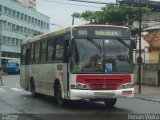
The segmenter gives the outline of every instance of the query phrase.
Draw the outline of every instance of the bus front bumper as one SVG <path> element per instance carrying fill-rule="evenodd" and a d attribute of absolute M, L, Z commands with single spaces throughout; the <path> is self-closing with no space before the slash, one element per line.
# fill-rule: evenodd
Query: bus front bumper
<path fill-rule="evenodd" d="M 112 90 L 88 90 L 72 89 L 70 91 L 70 99 L 73 100 L 87 99 L 100 100 L 104 100 L 110 98 L 133 98 L 134 96 L 134 88 L 130 88 L 126 89 Z"/>

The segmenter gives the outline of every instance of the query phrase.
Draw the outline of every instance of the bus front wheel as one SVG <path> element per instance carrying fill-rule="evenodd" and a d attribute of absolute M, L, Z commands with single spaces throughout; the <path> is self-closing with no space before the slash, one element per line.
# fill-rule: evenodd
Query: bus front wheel
<path fill-rule="evenodd" d="M 66 101 L 62 98 L 62 93 L 61 86 L 62 85 L 58 84 L 56 92 L 56 99 L 59 105 L 64 105 Z"/>
<path fill-rule="evenodd" d="M 107 108 L 108 107 L 112 107 L 116 104 L 117 98 L 110 98 L 104 101 L 104 102 Z"/>
<path fill-rule="evenodd" d="M 31 86 L 30 91 L 31 89 L 31 95 L 34 97 L 36 97 L 36 94 L 35 87 L 33 79 L 30 83 L 30 88 Z"/>

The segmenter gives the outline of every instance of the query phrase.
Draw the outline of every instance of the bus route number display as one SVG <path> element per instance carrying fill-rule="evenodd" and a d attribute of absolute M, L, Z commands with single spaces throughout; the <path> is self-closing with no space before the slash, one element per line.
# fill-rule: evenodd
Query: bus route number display
<path fill-rule="evenodd" d="M 95 36 L 118 36 L 118 31 L 114 31 L 102 30 L 95 30 Z"/>
<path fill-rule="evenodd" d="M 119 28 L 91 28 L 81 27 L 77 27 L 73 29 L 73 35 L 76 39 L 77 36 L 77 38 L 88 37 L 94 38 L 99 37 L 103 37 L 101 38 L 106 37 L 129 37 L 130 35 L 129 31 L 127 29 Z"/>

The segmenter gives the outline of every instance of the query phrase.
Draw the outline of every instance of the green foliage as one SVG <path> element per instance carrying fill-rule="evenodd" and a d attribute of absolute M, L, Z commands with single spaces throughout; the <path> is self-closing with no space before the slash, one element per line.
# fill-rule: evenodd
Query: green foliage
<path fill-rule="evenodd" d="M 88 23 L 95 24 L 108 24 L 117 25 L 126 26 L 130 28 L 132 31 L 133 27 L 133 22 L 138 21 L 140 17 L 139 18 L 140 13 L 140 9 L 139 7 L 123 5 L 119 5 L 107 4 L 106 6 L 101 8 L 101 10 L 97 11 L 86 11 L 82 13 L 73 13 L 72 16 L 73 18 L 73 16 L 77 18 L 81 19 L 88 22 Z M 141 7 L 142 15 L 151 12 L 151 9 L 146 7 Z M 138 33 L 138 29 L 136 32 L 134 28 L 133 36 L 134 35 Z"/>

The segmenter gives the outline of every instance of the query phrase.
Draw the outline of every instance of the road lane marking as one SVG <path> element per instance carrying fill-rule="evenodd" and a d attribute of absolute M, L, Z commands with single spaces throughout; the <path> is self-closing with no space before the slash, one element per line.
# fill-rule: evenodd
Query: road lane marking
<path fill-rule="evenodd" d="M 12 90 L 17 91 L 24 91 L 18 88 L 11 88 Z"/>
<path fill-rule="evenodd" d="M 6 90 L 4 88 L 0 88 L 0 92 L 4 92 Z"/>

